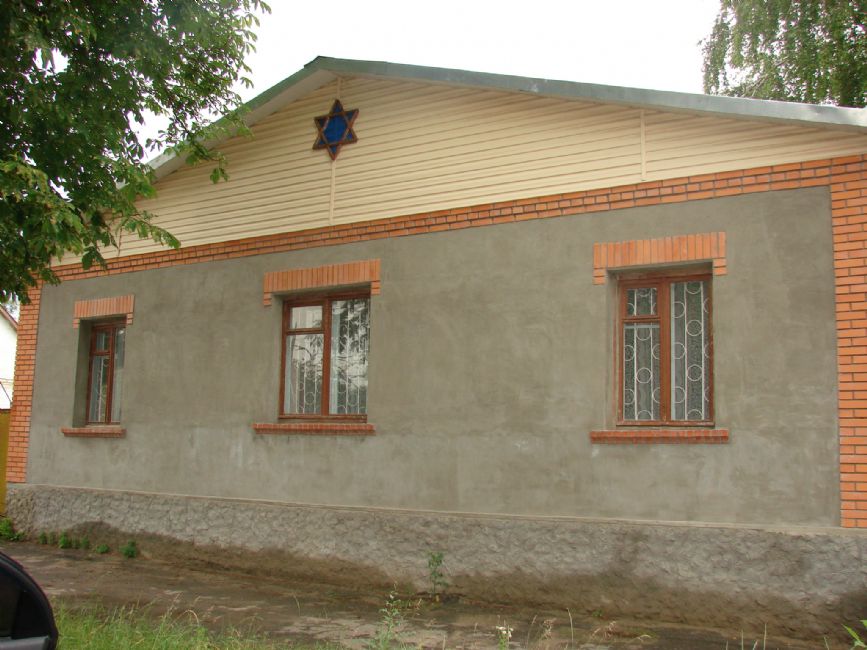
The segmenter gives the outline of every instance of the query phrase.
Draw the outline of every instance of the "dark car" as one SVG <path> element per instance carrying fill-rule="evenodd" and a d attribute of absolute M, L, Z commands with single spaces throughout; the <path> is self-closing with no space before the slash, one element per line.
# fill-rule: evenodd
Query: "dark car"
<path fill-rule="evenodd" d="M 58 634 L 50 604 L 44 592 L 20 564 L 0 551 L 0 650 L 53 650 L 57 647 Z"/>

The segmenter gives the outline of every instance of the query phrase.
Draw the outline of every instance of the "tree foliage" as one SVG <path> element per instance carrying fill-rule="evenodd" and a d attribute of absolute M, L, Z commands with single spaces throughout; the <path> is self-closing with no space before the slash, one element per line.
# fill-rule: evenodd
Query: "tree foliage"
<path fill-rule="evenodd" d="M 136 208 L 136 198 L 153 196 L 153 174 L 143 161 L 147 150 L 168 149 L 187 156 L 189 161 L 214 160 L 213 181 L 226 177 L 223 157 L 202 145 L 219 130 L 244 128 L 239 116 L 240 98 L 232 87 L 239 81 L 249 86 L 244 56 L 252 50 L 258 12 L 270 10 L 262 0 L 0 0 L 0 185 L 0 302 L 14 296 L 26 302 L 26 290 L 40 281 L 57 282 L 49 263 L 65 253 L 81 255 L 84 267 L 104 262 L 100 250 L 116 245 L 122 232 L 177 248 L 177 239 L 151 221 L 153 216 Z M 142 124 L 150 113 L 163 117 L 168 125 L 154 138 L 143 143 L 130 124 Z M 227 117 L 215 124 L 211 121 L 220 114 Z"/>
<path fill-rule="evenodd" d="M 711 34 L 703 43 L 704 65 L 704 90 L 709 93 L 811 103 L 830 103 L 844 106 L 863 107 L 867 101 L 867 37 L 865 31 L 867 0 L 721 0 L 721 7 Z"/>

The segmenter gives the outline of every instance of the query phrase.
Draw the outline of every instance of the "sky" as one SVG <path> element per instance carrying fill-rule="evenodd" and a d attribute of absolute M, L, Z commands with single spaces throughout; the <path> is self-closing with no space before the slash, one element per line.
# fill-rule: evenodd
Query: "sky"
<path fill-rule="evenodd" d="M 246 102 L 299 70 L 318 56 L 381 61 L 551 79 L 697 93 L 702 92 L 702 61 L 700 41 L 710 33 L 721 0 L 499 0 L 434 0 L 418 2 L 387 0 L 329 0 L 325 2 L 298 2 L 287 0 L 267 0 L 271 14 L 260 14 L 255 51 L 247 57 L 253 89 L 237 84 L 235 89 Z M 167 120 L 150 117 L 144 126 L 134 126 L 142 140 L 155 136 Z M 144 159 L 153 160 L 159 152 L 150 150 Z"/>
<path fill-rule="evenodd" d="M 297 71 L 317 56 L 384 61 L 535 77 L 689 92 L 701 92 L 701 49 L 698 42 L 709 34 L 719 7 L 719 0 L 507 0 L 436 0 L 425 2 L 377 0 L 312 2 L 269 0 L 272 13 L 261 17 L 257 50 L 248 60 L 256 89 L 242 91 L 243 99 L 249 99 Z"/>

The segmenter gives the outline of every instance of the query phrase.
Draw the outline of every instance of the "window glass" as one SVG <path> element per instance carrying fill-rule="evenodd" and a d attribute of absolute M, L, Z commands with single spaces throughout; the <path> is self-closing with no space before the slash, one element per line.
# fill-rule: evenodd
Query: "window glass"
<path fill-rule="evenodd" d="M 293 307 L 291 310 L 290 329 L 316 329 L 322 327 L 322 306 L 317 305 L 307 306 Z"/>
<path fill-rule="evenodd" d="M 102 329 L 95 331 L 94 337 L 95 339 L 94 345 L 95 351 L 108 351 L 111 339 L 109 330 Z"/>
<path fill-rule="evenodd" d="M 122 377 L 123 375 L 125 339 L 125 326 L 122 324 L 94 325 L 91 338 L 88 391 L 86 415 L 88 424 L 103 424 L 120 422 Z"/>
<path fill-rule="evenodd" d="M 105 418 L 108 395 L 109 363 L 109 359 L 108 354 L 92 357 L 91 367 L 90 399 L 88 417 L 88 422 L 105 422 Z"/>
<path fill-rule="evenodd" d="M 115 332 L 113 370 L 112 393 L 111 407 L 112 405 L 111 418 L 111 422 L 120 422 L 121 407 L 122 381 L 125 351 L 124 353 L 125 331 L 125 327 L 118 327 Z"/>
<path fill-rule="evenodd" d="M 369 296 L 342 295 L 322 298 L 314 302 L 311 298 L 297 305 L 288 300 L 284 307 L 283 390 L 281 400 L 281 416 L 322 416 L 363 417 L 367 412 L 367 403 L 369 336 Z"/>
<path fill-rule="evenodd" d="M 620 419 L 626 423 L 668 423 L 683 422 L 710 423 L 712 419 L 712 362 L 710 281 L 705 277 L 655 278 L 645 281 L 624 281 L 621 291 L 620 360 Z"/>
<path fill-rule="evenodd" d="M 660 403 L 659 324 L 652 323 L 625 324 L 624 339 L 624 393 L 623 397 L 624 411 L 624 418 L 630 420 L 660 420 Z"/>
<path fill-rule="evenodd" d="M 705 420 L 709 418 L 710 387 L 709 318 L 707 281 L 671 283 L 671 388 L 672 420 Z"/>
<path fill-rule="evenodd" d="M 367 398 L 367 366 L 369 335 L 369 302 L 367 299 L 341 300 L 332 302 L 329 414 L 366 414 Z"/>
<path fill-rule="evenodd" d="M 284 413 L 313 414 L 321 412 L 323 365 L 323 352 L 324 334 L 301 334 L 286 336 L 286 368 Z"/>
<path fill-rule="evenodd" d="M 631 316 L 648 315 L 656 315 L 657 290 L 654 286 L 646 288 L 637 288 L 628 290 L 627 301 L 627 315 Z"/>

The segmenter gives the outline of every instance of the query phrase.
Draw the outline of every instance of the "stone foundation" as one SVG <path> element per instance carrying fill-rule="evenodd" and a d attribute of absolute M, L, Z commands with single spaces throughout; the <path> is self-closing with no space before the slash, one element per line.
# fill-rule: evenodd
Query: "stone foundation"
<path fill-rule="evenodd" d="M 773 633 L 818 638 L 824 633 L 838 634 L 842 623 L 853 623 L 867 614 L 867 531 L 826 528 L 764 528 L 724 525 L 638 522 L 568 518 L 539 518 L 299 505 L 269 502 L 31 485 L 10 485 L 6 510 L 18 527 L 31 533 L 77 529 L 99 524 L 136 537 L 147 554 L 147 539 L 166 539 L 189 550 L 191 559 L 208 547 L 207 558 L 289 576 L 338 582 L 366 580 L 424 590 L 428 587 L 428 555 L 442 550 L 449 591 L 472 598 L 569 608 L 573 612 L 603 611 L 608 616 L 623 616 L 735 629 L 760 629 L 766 624 Z"/>

